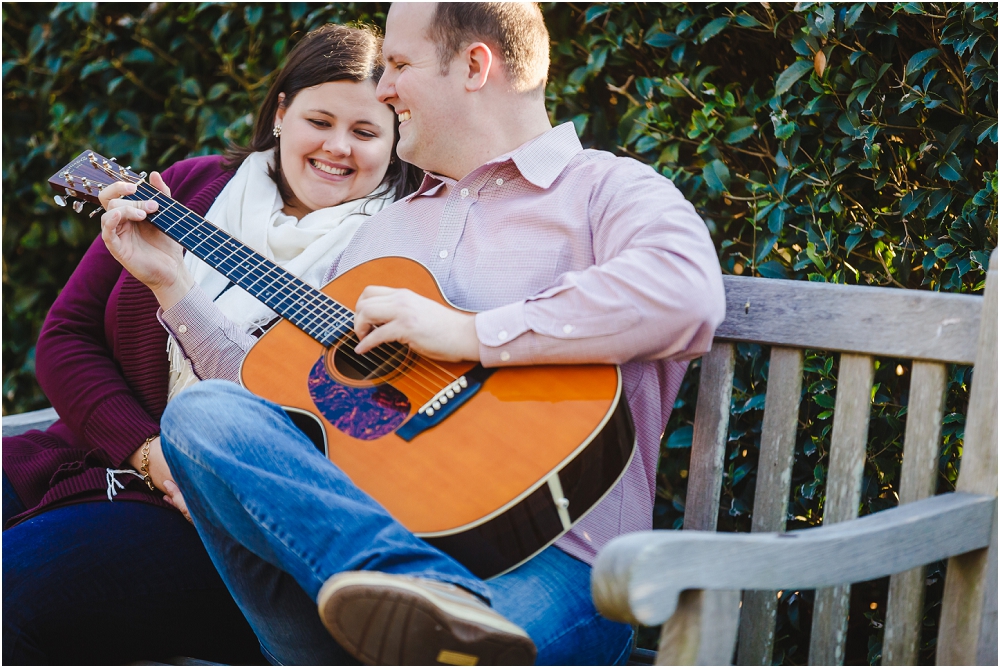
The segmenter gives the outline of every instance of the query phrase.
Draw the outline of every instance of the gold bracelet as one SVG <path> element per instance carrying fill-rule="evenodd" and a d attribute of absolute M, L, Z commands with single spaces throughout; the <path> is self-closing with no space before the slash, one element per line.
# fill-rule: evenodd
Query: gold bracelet
<path fill-rule="evenodd" d="M 149 455 L 151 442 L 159 436 L 155 435 L 147 438 L 141 447 L 141 453 L 142 457 L 139 471 L 150 490 L 155 492 L 156 490 L 148 469 L 149 465 Z"/>

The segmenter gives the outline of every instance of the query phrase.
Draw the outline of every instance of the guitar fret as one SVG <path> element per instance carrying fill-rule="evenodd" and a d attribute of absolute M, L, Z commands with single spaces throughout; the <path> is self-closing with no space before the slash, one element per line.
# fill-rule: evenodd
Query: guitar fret
<path fill-rule="evenodd" d="M 158 202 L 160 209 L 151 219 L 158 227 L 239 286 L 326 346 L 353 328 L 353 312 L 246 246 L 177 202 L 153 189 L 148 184 L 142 183 L 131 199 L 152 199 Z"/>

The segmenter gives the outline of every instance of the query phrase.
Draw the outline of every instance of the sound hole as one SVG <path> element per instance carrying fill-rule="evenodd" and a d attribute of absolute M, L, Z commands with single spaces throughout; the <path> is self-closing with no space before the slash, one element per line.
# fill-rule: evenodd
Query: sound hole
<path fill-rule="evenodd" d="M 332 362 L 334 368 L 339 375 L 348 380 L 358 382 L 381 380 L 393 375 L 399 371 L 407 361 L 409 350 L 407 346 L 396 342 L 383 344 L 361 356 L 353 351 L 358 341 L 357 337 L 352 333 L 338 344 L 334 351 Z"/>

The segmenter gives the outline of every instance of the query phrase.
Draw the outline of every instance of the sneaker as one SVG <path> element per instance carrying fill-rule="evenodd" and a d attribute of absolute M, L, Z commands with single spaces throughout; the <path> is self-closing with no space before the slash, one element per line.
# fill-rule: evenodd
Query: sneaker
<path fill-rule="evenodd" d="M 354 657 L 369 665 L 529 665 L 534 663 L 536 648 L 525 631 L 496 612 L 476 596 L 457 586 L 427 579 L 388 574 L 374 571 L 356 571 L 337 574 L 329 579 L 320 590 L 318 604 L 321 620 L 337 642 Z"/>

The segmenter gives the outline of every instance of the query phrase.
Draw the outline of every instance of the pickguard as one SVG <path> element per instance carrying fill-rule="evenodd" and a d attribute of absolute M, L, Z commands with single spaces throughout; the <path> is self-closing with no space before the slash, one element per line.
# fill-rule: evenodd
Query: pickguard
<path fill-rule="evenodd" d="M 410 402 L 403 393 L 386 383 L 368 387 L 347 386 L 336 381 L 327 371 L 325 357 L 320 357 L 309 374 L 308 385 L 310 395 L 321 414 L 334 426 L 343 433 L 361 440 L 373 440 L 391 433 L 405 421 L 410 411 Z"/>

